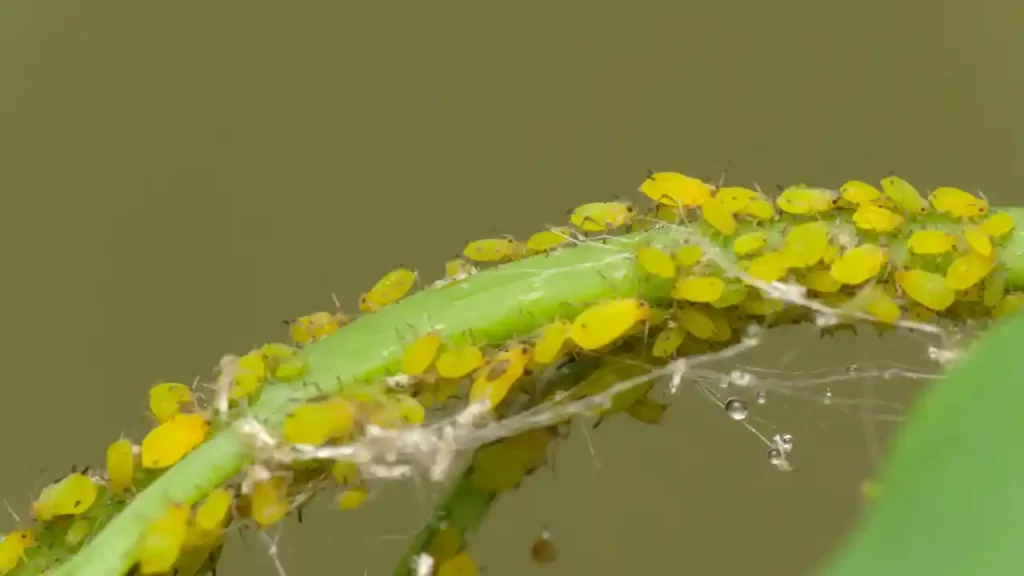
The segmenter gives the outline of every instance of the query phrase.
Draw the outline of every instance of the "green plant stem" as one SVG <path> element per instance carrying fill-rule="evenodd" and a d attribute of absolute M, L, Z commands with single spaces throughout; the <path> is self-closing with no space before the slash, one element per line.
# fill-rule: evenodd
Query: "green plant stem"
<path fill-rule="evenodd" d="M 359 319 L 334 334 L 303 349 L 310 369 L 302 383 L 268 384 L 249 414 L 273 430 L 279 430 L 283 419 L 298 401 L 387 374 L 399 361 L 404 345 L 417 335 L 432 328 L 453 343 L 470 339 L 479 344 L 501 344 L 512 338 L 524 336 L 556 318 L 570 316 L 590 303 L 614 296 L 638 295 L 655 301 L 667 298 L 667 284 L 650 283 L 631 255 L 635 247 L 648 242 L 674 246 L 681 242 L 675 228 L 664 227 L 597 242 L 590 242 L 486 270 L 445 288 L 422 290 L 399 303 Z M 133 562 L 133 549 L 140 534 L 170 503 L 193 503 L 240 472 L 253 458 L 249 448 L 238 432 L 228 428 L 219 432 L 142 491 L 81 550 L 65 563 L 48 573 L 52 576 L 106 576 L 125 573 Z M 1024 287 L 1024 233 L 1017 229 L 1001 252 L 1010 285 L 1017 288 Z M 1018 222 L 1024 223 L 1024 209 L 1011 209 Z"/>
<path fill-rule="evenodd" d="M 668 239 L 672 231 L 664 228 L 596 243 L 588 243 L 543 256 L 526 259 L 480 273 L 442 289 L 421 291 L 397 304 L 370 315 L 366 315 L 332 335 L 303 349 L 310 367 L 303 384 L 269 384 L 251 410 L 251 415 L 272 429 L 279 429 L 284 417 L 297 402 L 316 395 L 338 391 L 342 385 L 382 376 L 399 361 L 404 345 L 418 334 L 432 328 L 453 342 L 472 338 L 476 343 L 499 343 L 527 334 L 556 317 L 570 315 L 586 303 L 617 295 L 653 296 L 645 286 L 643 274 L 630 255 L 638 243 Z M 144 490 L 73 558 L 52 572 L 52 576 L 107 576 L 124 573 L 131 566 L 134 545 L 144 528 L 172 502 L 194 503 L 211 490 L 237 474 L 251 459 L 250 451 L 238 432 L 226 428 L 194 451 Z"/>

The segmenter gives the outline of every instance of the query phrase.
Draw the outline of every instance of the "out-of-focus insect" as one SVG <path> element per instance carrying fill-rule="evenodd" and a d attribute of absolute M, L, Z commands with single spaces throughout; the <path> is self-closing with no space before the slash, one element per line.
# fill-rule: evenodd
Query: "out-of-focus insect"
<path fill-rule="evenodd" d="M 545 527 L 534 540 L 531 546 L 531 556 L 533 560 L 539 564 L 549 564 L 553 562 L 557 559 L 557 551 L 554 544 L 551 532 Z"/>

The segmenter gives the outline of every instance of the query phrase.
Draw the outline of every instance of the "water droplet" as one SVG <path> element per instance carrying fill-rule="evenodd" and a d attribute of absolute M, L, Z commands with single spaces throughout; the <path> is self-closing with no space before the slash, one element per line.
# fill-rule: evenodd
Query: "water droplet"
<path fill-rule="evenodd" d="M 746 404 L 743 400 L 736 398 L 731 398 L 725 404 L 725 410 L 730 417 L 735 420 L 742 420 L 746 418 L 748 412 Z"/>
<path fill-rule="evenodd" d="M 779 466 L 785 462 L 785 460 L 782 451 L 776 448 L 772 448 L 768 450 L 767 455 L 769 463 L 776 466 Z"/>
<path fill-rule="evenodd" d="M 757 392 L 756 396 L 756 400 L 758 404 L 762 405 L 766 404 L 767 400 L 767 392 L 762 390 Z"/>
<path fill-rule="evenodd" d="M 791 434 L 786 433 L 782 433 L 777 436 L 777 444 L 780 449 L 783 453 L 787 453 L 791 451 L 793 447 L 793 438 Z"/>
<path fill-rule="evenodd" d="M 832 402 L 832 394 L 833 396 L 831 389 L 827 388 L 826 387 L 824 394 L 824 398 L 823 403 L 826 405 L 830 405 Z"/>

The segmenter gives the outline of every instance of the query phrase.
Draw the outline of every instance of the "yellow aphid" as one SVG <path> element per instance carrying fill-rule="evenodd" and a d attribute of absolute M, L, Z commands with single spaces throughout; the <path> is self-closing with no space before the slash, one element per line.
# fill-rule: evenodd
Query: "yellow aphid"
<path fill-rule="evenodd" d="M 667 310 L 660 308 L 651 308 L 647 323 L 647 327 L 654 327 L 662 325 L 669 317 L 669 313 Z"/>
<path fill-rule="evenodd" d="M 676 263 L 681 267 L 690 267 L 700 262 L 703 256 L 703 250 L 699 245 L 693 244 L 686 244 L 677 249 L 674 256 Z"/>
<path fill-rule="evenodd" d="M 282 431 L 284 439 L 289 443 L 298 444 L 321 445 L 331 440 L 342 440 L 348 438 L 354 426 L 354 407 L 346 398 L 336 397 L 321 401 L 305 403 L 297 407 L 285 418 Z"/>
<path fill-rule="evenodd" d="M 721 310 L 707 310 L 708 317 L 712 320 L 714 328 L 710 341 L 715 342 L 726 342 L 732 337 L 732 328 L 729 322 L 729 318 Z"/>
<path fill-rule="evenodd" d="M 229 515 L 234 498 L 234 492 L 226 488 L 218 487 L 211 492 L 196 510 L 194 522 L 199 529 L 208 532 L 219 532 L 225 525 Z"/>
<path fill-rule="evenodd" d="M 818 263 L 823 257 L 828 245 L 828 227 L 824 222 L 817 221 L 800 224 L 792 227 L 788 232 L 785 239 L 784 253 L 790 268 L 803 268 L 810 267 Z"/>
<path fill-rule="evenodd" d="M 711 225 L 717 231 L 724 235 L 729 236 L 735 233 L 737 228 L 737 223 L 731 211 L 717 198 L 710 198 L 701 205 L 701 213 L 704 221 Z"/>
<path fill-rule="evenodd" d="M 864 204 L 875 203 L 881 198 L 882 194 L 876 187 L 866 182 L 853 180 L 846 182 L 839 190 L 841 197 L 853 205 L 859 206 Z"/>
<path fill-rule="evenodd" d="M 696 178 L 673 172 L 658 172 L 649 174 L 639 188 L 640 192 L 661 204 L 685 208 L 701 206 L 712 197 L 712 188 L 706 183 Z"/>
<path fill-rule="evenodd" d="M 672 299 L 701 303 L 709 303 L 718 300 L 724 292 L 725 284 L 720 278 L 713 276 L 683 276 L 676 282 L 671 293 Z"/>
<path fill-rule="evenodd" d="M 149 404 L 150 410 L 158 422 L 166 422 L 181 411 L 182 406 L 191 403 L 193 398 L 191 390 L 188 386 L 178 383 L 166 382 L 154 385 L 149 391 Z"/>
<path fill-rule="evenodd" d="M 993 249 L 992 243 L 990 237 L 985 233 L 981 227 L 975 226 L 971 226 L 963 230 L 963 237 L 970 248 L 983 256 L 991 256 Z"/>
<path fill-rule="evenodd" d="M 273 525 L 280 521 L 289 511 L 289 503 L 287 497 L 287 485 L 284 478 L 277 476 L 253 484 L 251 496 L 251 507 L 250 514 L 253 520 L 262 528 Z"/>
<path fill-rule="evenodd" d="M 434 560 L 438 564 L 442 564 L 449 559 L 455 556 L 463 547 L 465 542 L 461 531 L 454 525 L 445 522 L 434 534 L 426 551 Z"/>
<path fill-rule="evenodd" d="M 565 400 L 570 401 L 600 394 L 604 394 L 612 387 L 625 381 L 643 376 L 649 372 L 649 368 L 640 363 L 616 357 L 605 357 L 599 367 L 586 378 L 578 384 L 566 395 Z M 639 383 L 635 386 L 629 387 L 612 396 L 609 402 L 594 409 L 594 413 L 600 416 L 605 417 L 624 411 L 640 398 L 645 397 L 653 386 L 653 381 Z"/>
<path fill-rule="evenodd" d="M 94 523 L 91 519 L 84 517 L 78 517 L 72 522 L 64 536 L 64 542 L 74 548 L 82 544 L 92 533 L 94 529 Z"/>
<path fill-rule="evenodd" d="M 166 574 L 172 572 L 175 562 L 184 546 L 188 529 L 188 521 L 190 514 L 190 509 L 187 505 L 176 504 L 169 507 L 164 514 L 148 526 L 141 537 L 136 550 L 139 573 L 145 575 Z"/>
<path fill-rule="evenodd" d="M 873 316 L 880 321 L 890 325 L 900 319 L 900 308 L 892 298 L 881 286 L 875 284 L 865 290 L 864 299 L 864 310 L 869 314 Z"/>
<path fill-rule="evenodd" d="M 832 277 L 843 284 L 852 285 L 860 284 L 871 278 L 877 277 L 887 259 L 887 255 L 884 249 L 874 244 L 864 244 L 846 251 L 832 264 L 830 272 Z"/>
<path fill-rule="evenodd" d="M 936 255 L 951 251 L 955 247 L 956 241 L 956 237 L 950 234 L 939 230 L 923 229 L 914 231 L 907 242 L 907 247 L 912 253 L 920 255 Z"/>
<path fill-rule="evenodd" d="M 358 466 L 353 462 L 338 460 L 332 466 L 331 472 L 337 484 L 344 487 L 358 483 L 361 479 L 361 477 Z"/>
<path fill-rule="evenodd" d="M 143 440 L 141 447 L 141 453 L 142 467 L 148 469 L 160 469 L 168 467 L 176 463 L 204 440 L 209 428 L 209 424 L 201 414 L 178 414 L 168 421 L 159 425 L 150 431 Z"/>
<path fill-rule="evenodd" d="M 787 275 L 790 264 L 790 260 L 783 251 L 770 251 L 750 261 L 746 268 L 746 273 L 752 277 L 768 283 L 779 281 Z"/>
<path fill-rule="evenodd" d="M 572 328 L 572 323 L 566 320 L 557 320 L 541 329 L 540 334 L 534 344 L 532 359 L 535 363 L 542 365 L 550 364 L 560 357 L 565 348 L 570 336 Z"/>
<path fill-rule="evenodd" d="M 800 280 L 801 284 L 813 291 L 824 293 L 833 293 L 838 291 L 843 285 L 834 277 L 829 270 L 821 270 L 819 269 L 810 271 L 803 275 Z"/>
<path fill-rule="evenodd" d="M 759 197 L 751 200 L 740 210 L 739 214 L 746 216 L 758 221 L 767 221 L 772 220 L 775 216 L 775 208 L 771 201 L 763 197 Z"/>
<path fill-rule="evenodd" d="M 37 543 L 31 530 L 24 529 L 10 532 L 4 535 L 2 540 L 0 540 L 0 575 L 5 574 L 15 569 L 24 557 L 26 549 L 36 546 Z"/>
<path fill-rule="evenodd" d="M 300 355 L 295 348 L 281 343 L 266 343 L 260 349 L 267 369 L 272 377 L 281 382 L 295 381 L 305 373 L 307 367 L 305 357 Z"/>
<path fill-rule="evenodd" d="M 975 252 L 968 252 L 956 258 L 947 269 L 945 279 L 946 285 L 953 290 L 959 291 L 966 290 L 976 285 L 988 275 L 995 265 L 995 260 L 981 255 Z"/>
<path fill-rule="evenodd" d="M 291 340 L 297 345 L 305 345 L 328 336 L 338 330 L 348 319 L 343 315 L 321 311 L 295 319 L 289 323 L 289 331 Z"/>
<path fill-rule="evenodd" d="M 955 217 L 965 218 L 982 216 L 988 212 L 989 206 L 988 202 L 965 191 L 954 187 L 941 187 L 934 190 L 929 197 L 930 203 L 938 212 L 948 214 Z"/>
<path fill-rule="evenodd" d="M 480 367 L 484 361 L 484 356 L 479 347 L 471 345 L 464 345 L 445 350 L 439 355 L 435 363 L 435 368 L 439 376 L 450 379 L 456 379 L 464 377 Z"/>
<path fill-rule="evenodd" d="M 570 214 L 570 222 L 582 230 L 588 232 L 603 232 L 613 230 L 631 224 L 635 218 L 636 210 L 632 205 L 624 202 L 593 202 L 578 207 Z"/>
<path fill-rule="evenodd" d="M 985 278 L 982 299 L 984 306 L 991 308 L 995 307 L 1003 298 L 1006 292 L 1006 274 L 1000 271 L 990 274 Z"/>
<path fill-rule="evenodd" d="M 668 358 L 673 356 L 685 338 L 685 331 L 678 325 L 672 323 L 663 329 L 655 339 L 652 349 L 652 356 L 659 358 Z"/>
<path fill-rule="evenodd" d="M 422 397 L 422 393 L 417 397 L 423 406 L 428 407 L 428 401 L 432 401 L 431 404 L 444 404 L 449 399 L 456 395 L 460 392 L 461 384 L 460 380 L 441 378 L 432 384 L 431 389 L 427 390 L 428 397 L 425 402 Z"/>
<path fill-rule="evenodd" d="M 895 279 L 902 292 L 915 301 L 935 311 L 942 311 L 949 307 L 955 299 L 955 291 L 947 285 L 944 277 L 934 273 L 919 269 L 898 270 L 895 275 Z"/>
<path fill-rule="evenodd" d="M 360 507 L 366 500 L 368 496 L 367 490 L 359 485 L 345 488 L 337 499 L 338 507 L 343 510 L 350 510 Z"/>
<path fill-rule="evenodd" d="M 524 345 L 512 345 L 511 347 L 498 353 L 490 362 L 479 369 L 476 374 L 469 393 L 469 399 L 470 403 L 487 402 L 490 407 L 496 407 L 505 398 L 512 386 L 523 375 L 530 356 L 530 348 Z"/>
<path fill-rule="evenodd" d="M 881 183 L 883 191 L 888 198 L 894 203 L 899 210 L 914 215 L 922 215 L 928 213 L 928 204 L 915 187 L 905 180 L 899 177 L 893 175 L 882 179 Z"/>
<path fill-rule="evenodd" d="M 1019 312 L 1024 306 L 1024 292 L 1013 292 L 1008 294 L 992 309 L 992 314 L 994 318 L 1001 318 Z"/>
<path fill-rule="evenodd" d="M 578 315 L 574 321 L 571 332 L 571 339 L 584 350 L 590 351 L 603 348 L 627 333 L 635 326 L 649 318 L 650 308 L 648 304 L 636 298 L 618 298 L 596 304 L 588 308 Z"/>
<path fill-rule="evenodd" d="M 802 215 L 823 213 L 829 211 L 835 206 L 836 196 L 830 191 L 817 188 L 810 188 L 803 185 L 798 185 L 785 188 L 776 199 L 776 204 L 780 210 L 791 214 Z"/>
<path fill-rule="evenodd" d="M 401 369 L 402 373 L 414 376 L 423 374 L 434 362 L 438 355 L 442 342 L 442 337 L 437 332 L 428 332 L 415 340 L 405 348 L 401 362 Z"/>
<path fill-rule="evenodd" d="M 131 490 L 133 484 L 135 469 L 135 457 L 134 448 L 130 440 L 120 439 L 110 444 L 106 453 L 106 468 L 110 490 L 115 493 L 123 493 Z"/>
<path fill-rule="evenodd" d="M 891 232 L 899 228 L 904 222 L 904 217 L 900 214 L 873 204 L 865 204 L 858 207 L 852 218 L 855 225 L 860 229 L 882 233 L 886 233 Z"/>
<path fill-rule="evenodd" d="M 82 514 L 90 508 L 96 500 L 99 489 L 95 482 L 86 475 L 79 473 L 72 473 L 44 488 L 32 505 L 35 518 L 44 522 L 58 516 L 77 516 Z"/>
<path fill-rule="evenodd" d="M 521 242 L 515 241 L 511 249 L 509 257 L 513 261 L 521 259 L 528 255 L 528 251 L 525 245 Z"/>
<path fill-rule="evenodd" d="M 770 298 L 766 299 L 757 291 L 756 291 L 740 303 L 740 310 L 744 313 L 753 316 L 766 317 L 771 316 L 782 311 L 785 306 L 784 302 L 780 300 Z"/>
<path fill-rule="evenodd" d="M 1000 212 L 990 216 L 980 224 L 983 231 L 993 238 L 999 238 L 1005 235 L 1014 229 L 1015 225 L 1015 219 L 1009 214 L 1004 212 Z"/>
<path fill-rule="evenodd" d="M 762 231 L 757 231 L 744 234 L 737 237 L 733 240 L 732 247 L 733 252 L 739 256 L 746 256 L 757 252 L 765 246 L 767 241 L 767 233 Z"/>
<path fill-rule="evenodd" d="M 417 280 L 416 272 L 405 268 L 398 268 L 387 273 L 367 292 L 360 296 L 359 309 L 363 312 L 373 312 L 383 307 L 394 303 L 405 297 L 415 284 Z"/>
<path fill-rule="evenodd" d="M 448 279 L 456 279 L 463 278 L 473 273 L 475 269 L 471 263 L 467 260 L 462 258 L 455 258 L 445 262 L 445 277 Z"/>
<path fill-rule="evenodd" d="M 435 576 L 478 576 L 479 570 L 476 563 L 468 553 L 462 552 L 452 557 L 441 563 L 436 569 Z"/>
<path fill-rule="evenodd" d="M 982 297 L 981 286 L 982 285 L 975 283 L 959 294 L 959 299 L 963 302 L 969 302 L 973 303 L 980 302 Z M 947 277 L 947 284 L 949 284 L 949 280 Z M 948 277 L 948 270 L 947 275 Z"/>
<path fill-rule="evenodd" d="M 392 394 L 384 397 L 384 407 L 371 416 L 371 422 L 383 428 L 396 428 L 408 425 L 419 425 L 425 420 L 425 408 L 421 403 L 411 396 L 404 394 Z"/>
<path fill-rule="evenodd" d="M 709 341 L 715 339 L 716 328 L 715 321 L 704 311 L 696 307 L 689 306 L 676 311 L 676 321 L 689 333 L 700 339 Z"/>
<path fill-rule="evenodd" d="M 498 262 L 510 259 L 512 258 L 517 248 L 517 243 L 514 238 L 506 237 L 499 238 L 489 238 L 469 242 L 464 248 L 462 253 L 465 257 L 474 262 Z"/>
<path fill-rule="evenodd" d="M 266 378 L 266 357 L 258 350 L 253 350 L 239 358 L 230 395 L 231 399 L 237 400 L 251 396 L 260 390 Z"/>
<path fill-rule="evenodd" d="M 532 235 L 526 242 L 526 248 L 529 253 L 534 254 L 545 253 L 560 247 L 571 241 L 571 229 L 567 227 L 557 227 L 547 230 L 543 230 Z"/>
<path fill-rule="evenodd" d="M 298 350 L 290 345 L 274 342 L 276 343 L 265 343 L 259 350 L 266 361 L 280 361 L 292 358 L 298 354 Z"/>
<path fill-rule="evenodd" d="M 724 206 L 728 210 L 733 214 L 742 212 L 754 200 L 761 198 L 761 195 L 757 191 L 742 187 L 723 187 L 718 189 L 714 197 L 720 201 Z"/>
<path fill-rule="evenodd" d="M 663 418 L 665 412 L 667 408 L 667 404 L 655 401 L 648 398 L 641 398 L 625 410 L 625 412 L 638 421 L 648 424 L 659 424 Z"/>
<path fill-rule="evenodd" d="M 645 230 L 656 226 L 657 221 L 674 224 L 678 223 L 682 217 L 683 213 L 678 206 L 673 205 L 657 204 L 652 214 L 647 218 L 637 223 L 639 229 Z"/>
<path fill-rule="evenodd" d="M 173 576 L 204 576 L 213 574 L 218 564 L 224 545 L 224 533 L 205 533 L 200 531 L 193 526 L 189 526 L 186 536 L 185 547 L 175 562 Z"/>
<path fill-rule="evenodd" d="M 642 246 L 635 251 L 635 256 L 639 264 L 651 275 L 663 278 L 674 278 L 677 271 L 677 265 L 673 256 L 658 248 L 651 246 Z"/>
<path fill-rule="evenodd" d="M 710 304 L 716 308 L 724 308 L 736 305 L 743 301 L 749 294 L 749 287 L 742 283 L 734 281 L 726 282 L 725 287 L 721 296 Z"/>

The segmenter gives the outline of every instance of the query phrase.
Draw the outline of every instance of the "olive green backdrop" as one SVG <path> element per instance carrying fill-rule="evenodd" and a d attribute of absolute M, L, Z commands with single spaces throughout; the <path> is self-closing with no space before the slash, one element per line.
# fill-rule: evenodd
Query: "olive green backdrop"
<path fill-rule="evenodd" d="M 221 354 L 285 336 L 280 321 L 330 305 L 333 290 L 351 310 L 359 293 L 390 268 L 404 263 L 432 280 L 466 239 L 507 232 L 521 235 L 564 220 L 566 210 L 580 203 L 631 194 L 649 167 L 717 178 L 726 167 L 733 182 L 838 184 L 849 178 L 876 180 L 892 169 L 924 188 L 946 183 L 984 191 L 994 203 L 1024 203 L 1020 61 L 1024 4 L 1009 1 L 713 2 L 469 2 L 170 2 L 49 2 L 9 0 L 0 4 L 0 340 L 2 371 L 0 495 L 25 512 L 32 492 L 74 464 L 100 464 L 105 444 L 123 432 L 142 437 L 146 388 L 162 378 L 186 381 L 208 373 Z M 763 444 L 695 392 L 683 393 L 660 429 L 614 420 L 592 434 L 599 468 L 578 432 L 557 457 L 557 474 L 545 471 L 498 505 L 473 547 L 489 576 L 532 574 L 805 574 L 843 535 L 860 510 L 858 487 L 891 425 L 878 417 L 882 400 L 906 405 L 915 386 L 896 380 L 834 385 L 835 404 L 823 407 L 820 389 L 775 396 L 753 415 L 796 436 L 795 474 L 779 474 L 765 462 Z M 386 574 L 428 512 L 434 488 L 388 484 L 372 506 L 341 516 L 326 501 L 300 525 L 289 521 L 280 543 L 288 574 Z M 748 362 L 790 371 L 886 358 L 924 366 L 924 346 L 911 338 L 840 337 L 828 341 L 799 330 L 777 334 Z M 220 574 L 273 574 L 261 543 L 252 532 L 230 544 Z M 543 524 L 551 525 L 561 555 L 557 564 L 537 569 L 529 560 L 528 545 Z M 866 418 L 850 405 L 867 402 Z"/>

